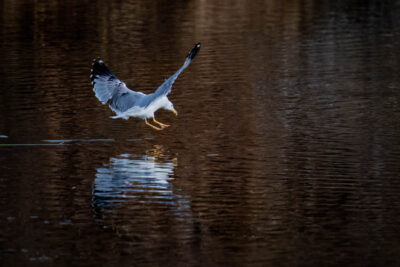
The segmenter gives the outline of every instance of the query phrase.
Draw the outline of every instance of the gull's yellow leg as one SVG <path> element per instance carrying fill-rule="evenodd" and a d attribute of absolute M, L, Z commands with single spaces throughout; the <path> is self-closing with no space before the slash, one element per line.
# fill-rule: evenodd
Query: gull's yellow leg
<path fill-rule="evenodd" d="M 164 124 L 156 120 L 155 117 L 153 117 L 153 121 L 159 125 L 163 128 L 169 127 L 171 125 L 165 124 Z"/>
<path fill-rule="evenodd" d="M 153 125 L 148 122 L 146 118 L 145 121 L 146 124 L 154 129 L 159 130 L 163 130 L 163 128 L 160 128 Z"/>

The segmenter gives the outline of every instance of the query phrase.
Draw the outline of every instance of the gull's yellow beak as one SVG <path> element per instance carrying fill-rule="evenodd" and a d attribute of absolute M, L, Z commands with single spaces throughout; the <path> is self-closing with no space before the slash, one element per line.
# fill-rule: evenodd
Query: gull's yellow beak
<path fill-rule="evenodd" d="M 171 111 L 176 115 L 174 116 L 178 116 L 178 112 L 174 109 Z"/>

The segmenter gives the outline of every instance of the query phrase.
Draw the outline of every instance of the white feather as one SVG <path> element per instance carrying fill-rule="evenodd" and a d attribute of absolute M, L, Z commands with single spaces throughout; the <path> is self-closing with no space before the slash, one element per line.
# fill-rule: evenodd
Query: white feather
<path fill-rule="evenodd" d="M 172 104 L 166 96 L 163 96 L 154 101 L 148 106 L 144 108 L 143 107 L 135 106 L 129 109 L 124 112 L 118 112 L 117 110 L 113 110 L 118 114 L 115 116 L 110 117 L 114 119 L 121 118 L 127 119 L 130 117 L 135 117 L 143 119 L 153 118 L 155 113 L 158 109 L 163 108 L 170 109 L 168 108 L 172 106 Z"/>

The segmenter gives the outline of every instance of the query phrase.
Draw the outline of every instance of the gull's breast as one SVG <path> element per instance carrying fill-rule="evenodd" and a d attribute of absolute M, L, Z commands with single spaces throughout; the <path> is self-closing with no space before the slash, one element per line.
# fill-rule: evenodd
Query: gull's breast
<path fill-rule="evenodd" d="M 113 116 L 112 118 L 122 118 L 127 119 L 130 117 L 134 117 L 138 118 L 143 119 L 153 118 L 156 111 L 166 105 L 168 100 L 166 97 L 162 97 L 157 99 L 151 103 L 146 107 L 134 106 L 130 108 L 124 112 L 118 112 L 114 110 L 117 114 L 117 116 Z"/>
<path fill-rule="evenodd" d="M 148 105 L 145 110 L 147 112 L 145 113 L 151 114 L 151 116 L 147 118 L 149 118 L 153 117 L 155 112 L 159 109 L 167 105 L 168 100 L 167 97 L 164 96 L 157 99 Z"/>

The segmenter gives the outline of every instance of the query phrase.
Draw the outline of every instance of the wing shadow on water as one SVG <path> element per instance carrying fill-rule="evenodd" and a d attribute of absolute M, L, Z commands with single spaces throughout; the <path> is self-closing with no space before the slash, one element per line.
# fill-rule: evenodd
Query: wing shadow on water
<path fill-rule="evenodd" d="M 190 209 L 188 197 L 177 193 L 180 190 L 173 185 L 174 175 L 174 169 L 177 165 L 177 158 L 168 157 L 163 154 L 163 150 L 161 146 L 157 146 L 147 151 L 144 155 L 126 154 L 121 154 L 115 157 L 111 157 L 107 163 L 103 164 L 103 167 L 97 169 L 96 177 L 93 183 L 92 205 L 97 221 L 102 222 L 105 226 L 109 223 L 108 219 L 112 219 L 113 222 L 117 221 L 123 224 L 149 220 L 153 220 L 154 210 L 163 212 L 157 212 L 159 217 L 174 217 L 178 219 L 184 217 L 190 213 Z"/>

